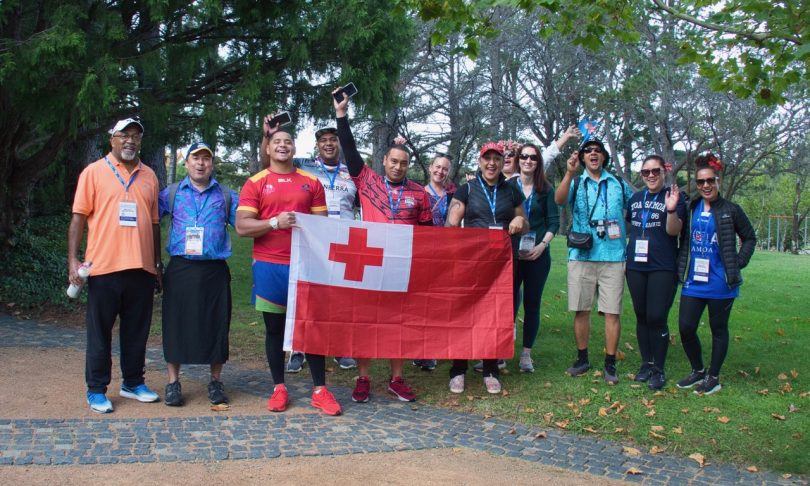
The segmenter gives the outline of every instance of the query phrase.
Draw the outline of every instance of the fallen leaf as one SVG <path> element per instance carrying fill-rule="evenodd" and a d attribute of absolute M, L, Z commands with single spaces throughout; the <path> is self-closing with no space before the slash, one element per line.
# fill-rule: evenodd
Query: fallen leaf
<path fill-rule="evenodd" d="M 552 386 L 553 385 L 549 382 L 545 382 L 544 384 L 544 388 L 551 388 Z"/>
<path fill-rule="evenodd" d="M 805 398 L 809 396 L 810 396 L 810 392 L 801 392 L 798 397 Z"/>
<path fill-rule="evenodd" d="M 759 395 L 766 396 L 769 394 L 769 390 L 766 388 L 758 391 L 757 392 Z"/>
<path fill-rule="evenodd" d="M 630 388 L 636 389 L 641 388 L 641 385 L 636 383 L 634 383 L 630 385 Z"/>
<path fill-rule="evenodd" d="M 607 402 L 611 402 L 611 394 L 608 392 L 607 391 L 604 395 L 604 400 Z"/>
<path fill-rule="evenodd" d="M 597 392 L 599 391 L 595 388 L 591 388 L 590 391 L 595 394 L 599 393 Z"/>
<path fill-rule="evenodd" d="M 660 396 L 665 396 L 665 393 L 659 390 L 654 393 L 653 396 L 659 397 Z"/>
<path fill-rule="evenodd" d="M 714 407 L 705 407 L 703 410 L 704 412 L 709 413 L 719 413 L 720 411 L 718 408 Z"/>
<path fill-rule="evenodd" d="M 790 372 L 793 379 L 797 379 L 798 378 L 798 374 L 797 370 L 793 369 L 792 368 L 791 372 Z"/>
<path fill-rule="evenodd" d="M 784 473 L 782 476 L 783 479 L 790 479 L 792 476 L 792 474 L 788 473 Z"/>
<path fill-rule="evenodd" d="M 633 475 L 639 475 L 644 473 L 639 469 L 635 467 L 631 467 L 626 470 L 626 474 Z"/>
<path fill-rule="evenodd" d="M 222 404 L 211 405 L 210 409 L 211 411 L 220 412 L 229 410 L 229 404 L 225 403 L 220 403 Z"/>
<path fill-rule="evenodd" d="M 800 432 L 796 432 L 791 435 L 792 437 L 793 438 L 798 440 L 802 439 L 802 435 Z"/>
<path fill-rule="evenodd" d="M 753 465 L 749 466 L 746 469 L 748 472 L 755 473 L 759 471 L 757 467 Z"/>
<path fill-rule="evenodd" d="M 664 452 L 666 449 L 667 448 L 663 448 L 656 445 L 652 446 L 649 452 L 654 455 L 657 454 Z"/>
<path fill-rule="evenodd" d="M 730 421 L 730 419 L 726 416 L 720 416 L 722 417 L 718 417 L 718 422 L 725 424 L 729 423 Z"/>
<path fill-rule="evenodd" d="M 579 400 L 579 404 L 582 406 L 584 406 L 590 404 L 591 400 L 587 398 L 583 398 Z"/>
<path fill-rule="evenodd" d="M 626 349 L 627 349 L 633 352 L 634 348 L 629 342 L 625 342 L 624 344 Z"/>
<path fill-rule="evenodd" d="M 501 394 L 503 396 L 508 396 L 509 394 L 509 392 L 508 391 L 504 389 Z"/>
<path fill-rule="evenodd" d="M 533 408 L 526 408 L 525 410 L 524 408 L 524 413 L 531 414 L 535 413 L 535 409 Z"/>
<path fill-rule="evenodd" d="M 685 408 L 681 409 L 681 411 L 683 414 L 687 414 L 689 413 L 689 409 L 688 408 Z"/>
<path fill-rule="evenodd" d="M 583 430 L 587 432 L 596 434 L 599 432 L 591 427 L 585 427 Z"/>
<path fill-rule="evenodd" d="M 592 373 L 592 375 L 595 379 L 596 378 L 602 377 L 603 373 L 601 370 L 597 370 Z"/>
<path fill-rule="evenodd" d="M 616 359 L 620 361 L 621 361 L 625 360 L 625 356 L 626 357 L 624 352 L 620 350 L 617 350 L 616 355 Z"/>
<path fill-rule="evenodd" d="M 776 413 L 772 413 L 772 417 L 780 421 L 783 421 L 787 418 L 783 415 L 780 415 Z"/>
<path fill-rule="evenodd" d="M 760 370 L 760 367 L 755 367 L 754 372 L 755 374 L 759 374 Z"/>
<path fill-rule="evenodd" d="M 793 389 L 792 385 L 788 382 L 785 382 L 780 388 L 780 392 L 785 393 L 789 393 L 793 391 Z"/>
<path fill-rule="evenodd" d="M 679 427 L 675 427 L 672 429 L 673 433 L 678 434 L 683 434 L 683 430 L 681 426 L 677 426 Z"/>
<path fill-rule="evenodd" d="M 554 423 L 554 425 L 561 429 L 566 429 L 568 426 L 570 422 L 567 418 L 566 420 L 559 421 Z"/>
<path fill-rule="evenodd" d="M 614 433 L 624 433 L 625 429 L 620 427 L 618 427 L 614 429 Z"/>
<path fill-rule="evenodd" d="M 659 432 L 664 430 L 664 427 L 659 425 L 653 425 L 652 427 L 651 425 L 651 430 L 654 431 Z"/>
<path fill-rule="evenodd" d="M 653 406 L 655 402 L 655 400 L 649 400 L 645 397 L 643 397 L 641 401 L 642 401 L 642 403 L 645 407 L 649 408 Z"/>
<path fill-rule="evenodd" d="M 543 415 L 544 421 L 546 425 L 550 425 L 554 415 L 552 412 L 548 412 Z"/>
<path fill-rule="evenodd" d="M 784 336 L 785 335 L 785 331 L 784 330 L 780 328 L 781 329 L 777 329 L 776 334 L 780 336 Z"/>
<path fill-rule="evenodd" d="M 513 435 L 515 435 L 517 432 L 515 427 L 512 427 L 508 432 L 508 434 Z"/>
<path fill-rule="evenodd" d="M 547 433 L 544 431 L 540 431 L 536 433 L 534 437 L 536 439 L 540 439 L 540 438 L 544 439 L 547 437 Z"/>
<path fill-rule="evenodd" d="M 676 339 L 675 335 L 671 334 L 670 337 L 670 341 L 671 345 L 676 345 L 677 343 L 677 337 Z"/>
<path fill-rule="evenodd" d="M 648 435 L 653 438 L 658 439 L 665 439 L 665 436 L 664 436 L 653 431 L 649 431 Z"/>
<path fill-rule="evenodd" d="M 787 375 L 784 373 L 780 373 L 777 377 L 778 379 L 783 381 L 788 379 Z"/>
<path fill-rule="evenodd" d="M 745 378 L 749 376 L 749 375 L 746 371 L 742 370 L 738 370 L 737 373 L 741 376 Z"/>
<path fill-rule="evenodd" d="M 739 428 L 739 431 L 744 432 L 746 432 L 750 429 L 746 426 L 744 425 Z"/>
<path fill-rule="evenodd" d="M 615 414 L 619 414 L 620 413 L 625 409 L 625 405 L 621 405 L 615 409 Z"/>
<path fill-rule="evenodd" d="M 800 409 L 793 404 L 790 404 L 789 407 L 789 411 L 790 413 L 794 413 L 800 410 Z"/>
<path fill-rule="evenodd" d="M 470 395 L 467 395 L 466 397 L 468 401 L 470 401 L 474 400 L 474 397 Z"/>
<path fill-rule="evenodd" d="M 614 401 L 609 408 L 612 409 L 616 409 L 620 407 L 621 407 L 621 403 L 618 401 Z"/>
<path fill-rule="evenodd" d="M 705 462 L 705 458 L 702 454 L 698 453 L 694 453 L 688 456 L 689 458 L 694 460 L 698 463 L 701 468 L 703 467 Z"/>
<path fill-rule="evenodd" d="M 738 342 L 742 340 L 742 336 L 738 335 L 735 335 L 734 338 L 735 341 Z"/>
<path fill-rule="evenodd" d="M 656 410 L 654 409 L 652 409 L 646 413 L 645 416 L 648 417 L 654 417 L 656 414 Z"/>
<path fill-rule="evenodd" d="M 628 455 L 628 456 L 637 457 L 642 455 L 640 454 L 642 454 L 640 450 L 632 447 L 624 446 L 622 448 L 622 452 Z"/>

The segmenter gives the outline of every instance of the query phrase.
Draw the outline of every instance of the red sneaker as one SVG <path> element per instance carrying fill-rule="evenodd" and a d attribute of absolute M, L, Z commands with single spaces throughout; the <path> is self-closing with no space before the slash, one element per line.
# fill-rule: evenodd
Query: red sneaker
<path fill-rule="evenodd" d="M 341 415 L 342 409 L 340 405 L 332 394 L 324 387 L 317 390 L 314 389 L 311 400 L 311 405 L 315 408 L 322 410 L 325 414 L 333 416 Z"/>
<path fill-rule="evenodd" d="M 268 410 L 272 412 L 282 412 L 286 410 L 288 403 L 288 393 L 285 384 L 280 384 L 275 386 L 272 396 L 269 398 L 267 406 Z"/>
<path fill-rule="evenodd" d="M 406 385 L 402 377 L 395 377 L 390 380 L 388 387 L 388 391 L 393 394 L 401 401 L 408 402 L 412 402 L 416 400 L 416 396 L 408 385 Z"/>
<path fill-rule="evenodd" d="M 370 388 L 370 381 L 368 377 L 360 376 L 356 381 L 356 385 L 353 391 L 352 396 L 352 401 L 354 402 L 363 403 L 368 402 L 369 398 Z"/>

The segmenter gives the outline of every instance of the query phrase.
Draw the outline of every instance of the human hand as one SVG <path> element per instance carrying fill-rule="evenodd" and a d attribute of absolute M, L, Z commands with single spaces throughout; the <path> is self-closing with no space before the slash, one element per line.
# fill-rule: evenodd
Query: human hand
<path fill-rule="evenodd" d="M 517 216 L 510 221 L 508 228 L 508 234 L 513 235 L 520 234 L 524 232 L 524 225 L 526 222 L 525 218 L 521 216 Z"/>
<path fill-rule="evenodd" d="M 679 188 L 676 181 L 671 187 L 669 194 L 666 195 L 665 200 L 666 210 L 669 212 L 675 211 L 680 198 L 680 193 Z"/>
<path fill-rule="evenodd" d="M 281 212 L 277 217 L 278 221 L 279 229 L 288 229 L 293 227 L 297 227 L 295 213 L 293 212 Z"/>
<path fill-rule="evenodd" d="M 280 129 L 280 123 L 277 122 L 271 127 L 270 122 L 276 114 L 269 114 L 264 117 L 263 123 L 263 133 L 266 138 L 271 138 L 274 133 Z"/>
<path fill-rule="evenodd" d="M 578 152 L 574 151 L 571 155 L 566 162 L 566 169 L 569 174 L 575 175 L 578 170 L 580 166 Z"/>
<path fill-rule="evenodd" d="M 337 119 L 338 118 L 346 117 L 349 97 L 344 95 L 342 100 L 339 103 L 335 97 L 333 96 L 342 90 L 341 86 L 332 91 L 332 95 L 333 105 L 335 109 Z"/>

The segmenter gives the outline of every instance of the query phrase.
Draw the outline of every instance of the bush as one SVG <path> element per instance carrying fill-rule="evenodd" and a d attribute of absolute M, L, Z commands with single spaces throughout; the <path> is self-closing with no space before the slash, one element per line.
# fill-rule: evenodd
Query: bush
<path fill-rule="evenodd" d="M 19 230 L 17 244 L 4 258 L 2 275 L 0 273 L 0 301 L 13 302 L 20 306 L 34 306 L 46 303 L 68 305 L 68 299 L 65 292 L 67 285 L 67 231 L 71 217 L 68 213 L 58 215 L 32 218 L 27 226 Z"/>

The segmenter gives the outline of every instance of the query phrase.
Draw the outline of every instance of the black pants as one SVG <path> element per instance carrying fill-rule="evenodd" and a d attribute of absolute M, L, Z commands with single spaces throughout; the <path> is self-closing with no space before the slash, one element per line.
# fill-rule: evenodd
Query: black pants
<path fill-rule="evenodd" d="M 523 284 L 523 301 L 524 313 L 523 336 L 523 347 L 532 349 L 540 328 L 540 309 L 543 290 L 550 272 L 551 262 L 549 251 L 547 248 L 535 261 L 515 259 L 515 267 L 513 287 L 513 298 L 515 318 L 519 307 L 521 299 L 520 288 Z"/>
<path fill-rule="evenodd" d="M 679 320 L 680 335 L 685 352 L 694 371 L 704 369 L 701 344 L 697 332 L 700 318 L 705 308 L 708 307 L 710 328 L 712 333 L 712 340 L 711 363 L 708 371 L 711 376 L 719 376 L 720 370 L 727 354 L 729 343 L 728 323 L 734 299 L 711 299 L 683 296 L 680 301 Z"/>
<path fill-rule="evenodd" d="M 133 387 L 144 383 L 145 359 L 145 349 L 151 323 L 155 282 L 155 276 L 143 270 L 127 270 L 98 276 L 91 276 L 88 280 L 88 300 L 86 318 L 87 335 L 85 380 L 89 391 L 96 393 L 105 393 L 111 380 L 111 348 L 112 330 L 116 317 L 120 318 L 119 340 L 120 344 L 120 363 L 124 385 Z"/>
<path fill-rule="evenodd" d="M 450 377 L 452 378 L 459 375 L 464 375 L 468 368 L 468 360 L 453 360 L 449 373 Z M 492 376 L 498 378 L 499 376 L 499 370 L 497 364 L 497 359 L 487 359 L 483 361 L 483 376 Z"/>
<path fill-rule="evenodd" d="M 284 366 L 285 368 L 283 346 L 285 329 L 286 315 L 278 313 L 262 312 L 266 330 L 265 346 L 266 354 L 272 377 L 274 384 L 282 384 L 285 382 L 284 377 Z M 314 386 L 325 386 L 325 357 L 321 355 L 305 354 L 310 370 Z"/>
<path fill-rule="evenodd" d="M 632 270 L 626 270 L 626 278 L 628 287 L 632 300 L 637 322 L 636 329 L 642 363 L 653 363 L 654 366 L 663 371 L 669 343 L 669 331 L 667 323 L 668 315 L 673 302 L 677 283 L 677 273 L 666 271 L 643 272 Z"/>

